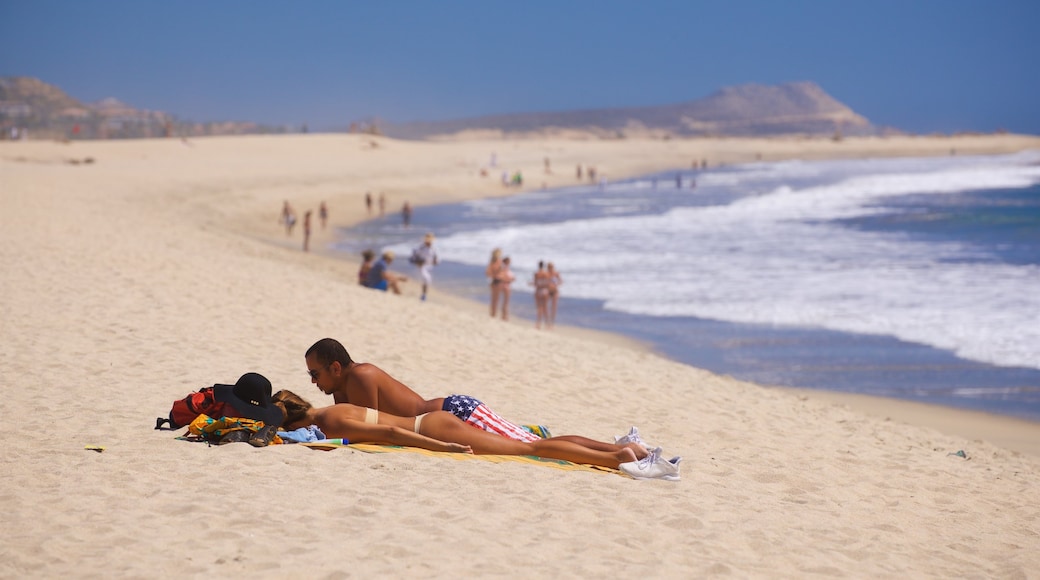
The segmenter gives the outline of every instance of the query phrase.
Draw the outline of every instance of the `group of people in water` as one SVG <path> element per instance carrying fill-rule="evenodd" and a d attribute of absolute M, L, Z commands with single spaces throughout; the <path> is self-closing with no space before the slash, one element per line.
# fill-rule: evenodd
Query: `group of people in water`
<path fill-rule="evenodd" d="M 634 426 L 626 435 L 616 437 L 613 444 L 575 435 L 551 437 L 542 427 L 542 434 L 501 417 L 481 401 L 471 396 L 454 394 L 428 400 L 375 365 L 353 361 L 343 345 L 333 338 L 323 338 L 305 352 L 306 367 L 312 383 L 324 394 L 333 396 L 335 405 L 316 408 L 300 396 L 288 390 L 278 391 L 272 398 L 273 404 L 281 410 L 284 417 L 282 428 L 286 431 L 314 425 L 327 437 L 347 439 L 352 442 L 412 446 L 436 451 L 504 455 L 529 455 L 617 469 L 635 478 L 678 480 L 680 457 L 665 459 L 660 448 L 649 449 Z"/>

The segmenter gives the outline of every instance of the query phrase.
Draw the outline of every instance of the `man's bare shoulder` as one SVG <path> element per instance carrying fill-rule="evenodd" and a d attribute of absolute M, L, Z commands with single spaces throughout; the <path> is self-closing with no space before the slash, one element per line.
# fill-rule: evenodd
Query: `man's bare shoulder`
<path fill-rule="evenodd" d="M 375 365 L 370 363 L 357 363 L 348 370 L 348 375 L 360 378 L 378 378 L 387 376 L 387 373 Z"/>

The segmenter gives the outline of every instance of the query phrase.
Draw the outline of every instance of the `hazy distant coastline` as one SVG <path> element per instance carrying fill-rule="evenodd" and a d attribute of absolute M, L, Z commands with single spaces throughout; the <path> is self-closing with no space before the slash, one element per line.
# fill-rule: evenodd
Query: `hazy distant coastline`
<path fill-rule="evenodd" d="M 556 138 L 575 139 L 602 139 L 651 138 L 808 136 L 840 139 L 850 136 L 906 134 L 897 128 L 877 126 L 809 81 L 769 86 L 751 84 L 724 88 L 704 98 L 659 106 L 504 114 L 460 119 L 397 123 L 374 118 L 346 121 L 338 128 L 312 128 L 321 132 L 367 133 L 411 140 L 504 139 Z M 82 103 L 58 87 L 31 77 L 4 77 L 0 79 L 0 129 L 3 139 L 101 139 L 216 136 L 222 135 L 305 133 L 313 129 L 306 125 L 292 126 L 237 120 L 202 122 L 183 120 L 173 113 L 139 109 L 111 97 L 95 103 Z"/>

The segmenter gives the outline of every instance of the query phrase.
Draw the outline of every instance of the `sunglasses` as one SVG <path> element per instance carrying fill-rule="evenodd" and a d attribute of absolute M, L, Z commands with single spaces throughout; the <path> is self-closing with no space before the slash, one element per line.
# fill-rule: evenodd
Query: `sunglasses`
<path fill-rule="evenodd" d="M 320 370 L 314 370 L 308 369 L 308 371 L 307 371 L 309 375 L 312 379 L 317 379 L 319 374 L 320 374 Z M 332 365 L 325 365 L 324 367 L 320 367 L 327 369 L 328 367 Z"/>

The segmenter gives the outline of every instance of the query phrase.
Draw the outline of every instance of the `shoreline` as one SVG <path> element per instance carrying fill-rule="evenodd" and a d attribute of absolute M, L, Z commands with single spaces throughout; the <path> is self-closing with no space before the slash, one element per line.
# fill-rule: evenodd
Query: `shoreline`
<path fill-rule="evenodd" d="M 986 441 L 1009 450 L 1040 457 L 1040 423 L 1009 416 L 893 398 L 854 393 L 790 387 L 778 387 L 770 386 L 766 388 L 828 403 L 881 419 L 930 428 L 946 434 L 960 436 L 972 441 Z"/>

